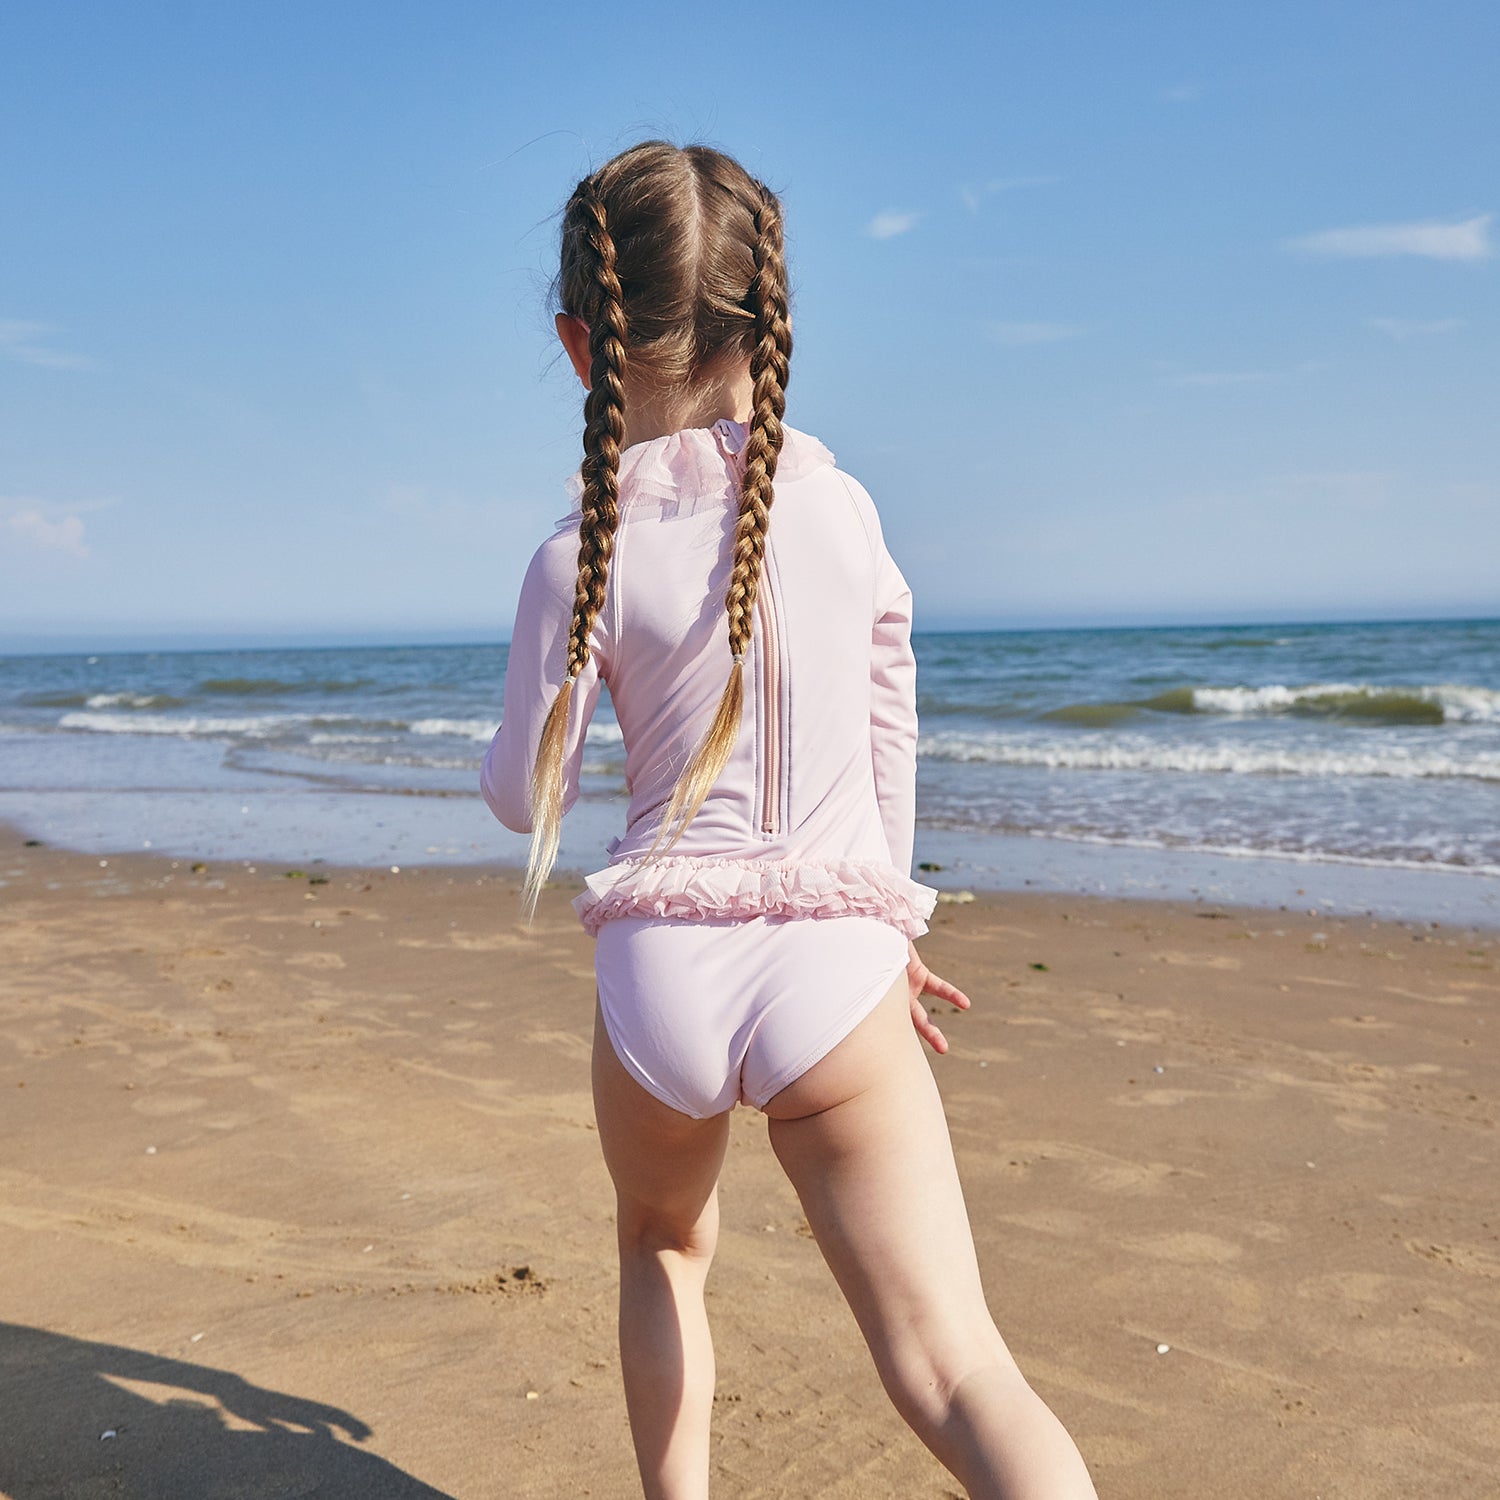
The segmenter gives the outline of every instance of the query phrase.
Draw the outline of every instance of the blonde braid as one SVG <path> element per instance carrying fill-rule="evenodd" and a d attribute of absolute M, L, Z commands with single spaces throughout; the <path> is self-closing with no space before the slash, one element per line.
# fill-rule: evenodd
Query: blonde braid
<path fill-rule="evenodd" d="M 744 471 L 734 549 L 734 568 L 726 598 L 732 653 L 742 655 L 751 635 L 751 621 L 763 565 L 774 478 L 784 437 L 785 389 L 789 376 L 791 341 L 781 218 L 775 199 L 762 188 L 762 202 L 756 214 L 755 276 L 750 289 L 755 322 L 755 341 L 750 367 L 753 389 L 752 420 L 744 450 Z"/>
<path fill-rule="evenodd" d="M 617 274 L 615 245 L 595 180 L 587 177 L 579 186 L 567 211 L 592 259 L 593 283 L 588 310 L 591 361 L 590 388 L 586 402 L 577 584 L 567 644 L 566 676 L 544 723 L 533 772 L 530 799 L 533 833 L 521 901 L 530 916 L 556 859 L 560 837 L 565 743 L 572 687 L 590 659 L 589 635 L 604 603 L 618 517 L 618 474 L 624 426 L 627 327 L 622 288 Z"/>
<path fill-rule="evenodd" d="M 777 200 L 763 185 L 755 184 L 760 198 L 755 210 L 754 275 L 748 297 L 754 321 L 755 344 L 751 352 L 752 418 L 744 450 L 744 466 L 733 548 L 733 565 L 726 597 L 732 663 L 729 678 L 709 731 L 679 778 L 648 857 L 663 855 L 675 845 L 722 773 L 733 750 L 743 712 L 743 661 L 753 633 L 753 614 L 763 568 L 777 465 L 784 438 L 783 419 L 792 345 L 781 214 Z"/>

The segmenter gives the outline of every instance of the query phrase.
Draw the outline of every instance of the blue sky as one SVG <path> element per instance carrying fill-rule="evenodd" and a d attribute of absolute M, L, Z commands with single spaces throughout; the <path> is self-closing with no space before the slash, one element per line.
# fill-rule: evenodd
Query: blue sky
<path fill-rule="evenodd" d="M 440 3 L 75 4 L 0 4 L 0 644 L 164 638 L 491 639 L 507 633 L 525 560 L 565 505 L 559 484 L 576 463 L 581 392 L 553 355 L 547 299 L 559 206 L 583 171 L 650 134 L 722 145 L 783 193 L 789 219 L 796 339 L 788 420 L 822 437 L 873 493 L 927 626 L 1495 614 L 1500 611 L 1500 133 L 1492 83 L 1500 70 L 1500 13 L 1492 3 L 776 5 L 749 10 Z"/>

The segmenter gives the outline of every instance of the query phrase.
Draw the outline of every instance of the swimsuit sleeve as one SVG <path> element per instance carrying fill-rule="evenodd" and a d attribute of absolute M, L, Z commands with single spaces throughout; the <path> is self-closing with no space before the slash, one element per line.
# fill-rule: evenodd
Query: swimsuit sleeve
<path fill-rule="evenodd" d="M 891 861 L 899 872 L 909 876 L 913 854 L 916 792 L 917 713 L 916 704 L 916 664 L 911 642 L 912 592 L 885 546 L 878 514 L 868 493 L 848 475 L 840 474 L 869 542 L 873 566 L 870 713 L 871 750 L 876 794 Z"/>
<path fill-rule="evenodd" d="M 556 532 L 534 555 L 522 586 L 506 666 L 502 722 L 486 754 L 481 771 L 481 791 L 492 812 L 506 826 L 519 833 L 531 832 L 530 791 L 534 764 L 545 720 L 564 680 L 566 647 L 577 577 L 577 529 Z M 573 688 L 564 751 L 563 811 L 567 811 L 576 800 L 586 732 L 607 669 L 602 659 L 607 648 L 603 619 L 607 606 L 590 637 L 590 658 Z"/>
<path fill-rule="evenodd" d="M 877 546 L 875 607 L 871 657 L 871 741 L 876 793 L 892 862 L 901 873 L 909 875 L 913 854 L 916 789 L 917 712 L 916 707 L 916 665 L 911 643 L 912 593 L 882 542 Z"/>

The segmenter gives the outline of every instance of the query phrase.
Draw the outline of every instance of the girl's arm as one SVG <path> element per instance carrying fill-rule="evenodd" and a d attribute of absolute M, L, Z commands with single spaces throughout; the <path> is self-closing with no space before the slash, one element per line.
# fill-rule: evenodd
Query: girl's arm
<path fill-rule="evenodd" d="M 894 561 L 877 538 L 875 587 L 876 613 L 872 631 L 871 674 L 871 741 L 876 793 L 892 862 L 903 874 L 910 874 L 914 837 L 917 728 L 915 659 L 911 644 L 912 594 Z"/>
<path fill-rule="evenodd" d="M 875 616 L 872 634 L 871 671 L 871 742 L 877 797 L 892 861 L 902 873 L 910 875 L 914 839 L 917 729 L 915 656 L 911 645 L 912 593 L 884 545 L 873 506 L 869 506 L 875 564 Z M 947 1039 L 928 1013 L 926 997 L 936 998 L 960 1010 L 968 1009 L 971 1001 L 958 987 L 932 973 L 909 941 L 907 976 L 912 1023 L 919 1036 L 938 1054 L 948 1051 Z"/>
<path fill-rule="evenodd" d="M 570 629 L 577 574 L 577 531 L 559 531 L 534 556 L 522 586 L 506 666 L 502 723 L 486 754 L 481 771 L 481 790 L 488 805 L 501 822 L 518 833 L 531 832 L 530 794 L 533 769 L 543 726 L 564 678 L 567 635 Z M 604 629 L 597 623 L 590 641 L 590 659 L 573 688 L 564 753 L 564 812 L 576 801 L 586 730 L 600 690 Z"/>

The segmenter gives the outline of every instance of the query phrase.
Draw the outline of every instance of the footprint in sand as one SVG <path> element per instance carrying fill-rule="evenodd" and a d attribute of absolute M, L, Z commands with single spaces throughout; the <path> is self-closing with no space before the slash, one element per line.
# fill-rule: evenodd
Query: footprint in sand
<path fill-rule="evenodd" d="M 1091 1463 L 1096 1466 L 1120 1468 L 1143 1463 L 1154 1456 L 1154 1451 L 1146 1442 L 1116 1434 L 1091 1434 L 1087 1447 Z"/>
<path fill-rule="evenodd" d="M 535 941 L 530 933 L 503 933 L 480 935 L 454 933 L 449 936 L 449 945 L 463 951 L 485 952 L 510 950 L 520 947 L 535 946 Z"/>
<path fill-rule="evenodd" d="M 1109 1102 L 1120 1106 L 1133 1107 L 1151 1106 L 1160 1107 L 1175 1106 L 1199 1099 L 1223 1099 L 1229 1096 L 1215 1091 L 1163 1088 L 1151 1087 L 1113 1096 Z"/>
<path fill-rule="evenodd" d="M 1038 1209 L 1019 1213 L 999 1215 L 1000 1222 L 1041 1233 L 1066 1238 L 1074 1238 L 1087 1234 L 1090 1223 L 1084 1214 L 1064 1209 Z"/>
<path fill-rule="evenodd" d="M 315 951 L 289 957 L 285 961 L 287 965 L 292 966 L 326 970 L 340 970 L 346 968 L 346 962 L 339 954 Z"/>
<path fill-rule="evenodd" d="M 1177 1167 L 1167 1162 L 1141 1161 L 1116 1156 L 1090 1148 L 1051 1140 L 1041 1141 L 1016 1140 L 1010 1143 L 1008 1154 L 1021 1164 L 1032 1166 L 1042 1163 L 1059 1163 L 1076 1173 L 1090 1189 L 1114 1193 L 1154 1193 L 1162 1191 L 1169 1179 L 1177 1176 L 1202 1177 L 1203 1173 Z"/>
<path fill-rule="evenodd" d="M 1191 954 L 1179 951 L 1169 950 L 1157 953 L 1155 957 L 1157 962 L 1171 965 L 1220 970 L 1237 970 L 1242 967 L 1241 960 L 1232 956 Z"/>
<path fill-rule="evenodd" d="M 1123 1247 L 1136 1253 L 1182 1265 L 1222 1265 L 1237 1259 L 1243 1253 L 1240 1246 L 1218 1236 L 1198 1231 L 1183 1231 L 1151 1236 L 1141 1236 L 1122 1239 Z"/>
<path fill-rule="evenodd" d="M 1424 1326 L 1413 1320 L 1404 1320 L 1399 1326 L 1362 1326 L 1344 1329 L 1342 1340 L 1345 1353 L 1350 1360 L 1408 1369 L 1441 1369 L 1478 1362 L 1479 1357 L 1473 1348 L 1431 1326 Z"/>
<path fill-rule="evenodd" d="M 204 1098 L 188 1095 L 157 1095 L 145 1097 L 134 1102 L 132 1106 L 134 1111 L 150 1117 L 165 1117 L 188 1113 L 204 1107 L 207 1102 Z"/>
<path fill-rule="evenodd" d="M 1406 1247 L 1411 1253 L 1457 1270 L 1488 1279 L 1500 1278 L 1500 1257 L 1479 1247 L 1455 1243 L 1443 1244 L 1411 1240 Z"/>
<path fill-rule="evenodd" d="M 592 1054 L 591 1043 L 575 1033 L 555 1030 L 534 1030 L 523 1034 L 522 1041 L 553 1047 L 578 1060 L 588 1060 Z"/>
<path fill-rule="evenodd" d="M 484 935 L 452 933 L 441 939 L 420 938 L 403 938 L 396 940 L 402 948 L 449 951 L 453 949 L 468 952 L 497 952 L 535 945 L 535 938 L 530 934 L 503 933 Z"/>
<path fill-rule="evenodd" d="M 1449 1440 L 1460 1446 L 1466 1442 L 1475 1443 L 1491 1452 L 1500 1452 L 1500 1406 L 1492 1402 L 1468 1402 L 1427 1409 L 1423 1412 L 1424 1421 L 1447 1435 Z"/>

